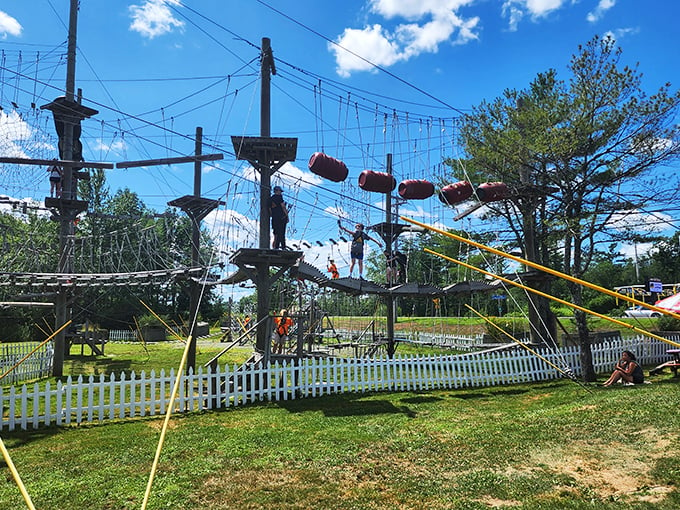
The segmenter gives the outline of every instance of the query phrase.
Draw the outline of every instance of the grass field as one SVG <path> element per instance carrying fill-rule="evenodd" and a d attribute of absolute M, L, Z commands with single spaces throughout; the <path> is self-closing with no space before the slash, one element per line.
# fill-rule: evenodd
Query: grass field
<path fill-rule="evenodd" d="M 350 394 L 274 403 L 263 403 L 221 411 L 172 417 L 148 509 L 228 509 L 255 508 L 278 509 L 476 509 L 499 508 L 555 509 L 680 509 L 680 442 L 679 437 L 680 381 L 667 374 L 653 377 L 652 384 L 605 389 L 596 385 L 585 387 L 570 381 L 500 387 L 408 393 Z M 37 509 L 140 509 L 162 423 L 162 419 L 140 419 L 112 424 L 3 434 L 3 439 Z M 124 366 L 137 371 L 178 365 L 182 344 L 171 342 L 143 347 L 138 344 L 107 345 L 107 359 L 73 360 L 81 371 L 106 373 Z M 0 509 L 26 508 L 19 491 L 5 465 L 0 483 Z M 220 344 L 199 345 L 199 363 L 220 349 Z"/>

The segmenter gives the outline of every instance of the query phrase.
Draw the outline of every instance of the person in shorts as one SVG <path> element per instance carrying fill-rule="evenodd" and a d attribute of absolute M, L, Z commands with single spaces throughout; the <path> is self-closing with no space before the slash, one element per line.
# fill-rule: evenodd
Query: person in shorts
<path fill-rule="evenodd" d="M 363 279 L 363 266 L 364 248 L 365 242 L 369 240 L 375 242 L 380 246 L 383 246 L 380 242 L 372 238 L 364 232 L 364 225 L 361 223 L 357 223 L 354 232 L 341 225 L 340 221 L 338 221 L 339 228 L 352 236 L 352 240 L 350 250 L 351 261 L 349 270 L 351 279 L 354 267 L 356 262 L 358 266 L 359 279 Z"/>

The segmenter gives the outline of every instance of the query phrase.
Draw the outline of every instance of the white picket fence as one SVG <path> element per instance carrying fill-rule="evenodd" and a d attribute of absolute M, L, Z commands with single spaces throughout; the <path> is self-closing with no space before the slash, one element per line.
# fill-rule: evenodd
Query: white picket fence
<path fill-rule="evenodd" d="M 40 344 L 37 342 L 23 342 L 14 344 L 0 344 L 0 375 L 4 375 L 0 382 L 3 385 L 15 384 L 21 381 L 32 380 L 51 376 L 54 350 L 51 341 L 33 352 Z M 18 362 L 30 354 L 30 356 L 23 362 L 17 366 Z"/>
<path fill-rule="evenodd" d="M 132 330 L 109 330 L 108 335 L 108 341 L 138 341 L 139 337 L 137 332 Z"/>
<path fill-rule="evenodd" d="M 182 375 L 179 394 L 174 402 L 169 401 L 176 375 L 174 371 L 160 373 L 99 376 L 70 378 L 55 385 L 47 383 L 0 388 L 0 430 L 38 428 L 42 426 L 91 423 L 164 414 L 170 404 L 176 412 L 188 412 L 242 405 L 254 401 L 277 401 L 339 393 L 377 391 L 414 391 L 503 385 L 547 380 L 563 377 L 560 372 L 529 352 L 520 349 L 445 356 L 426 356 L 371 359 L 367 358 L 348 359 L 334 358 L 306 359 L 262 368 L 254 366 L 238 367 L 219 367 L 213 372 L 200 368 L 196 374 Z M 609 372 L 624 348 L 635 352 L 641 364 L 655 364 L 668 359 L 667 344 L 644 336 L 592 346 L 594 366 L 597 372 Z M 540 350 L 539 354 L 557 366 L 568 365 L 576 375 L 580 374 L 579 347 L 568 347 L 560 351 Z"/>

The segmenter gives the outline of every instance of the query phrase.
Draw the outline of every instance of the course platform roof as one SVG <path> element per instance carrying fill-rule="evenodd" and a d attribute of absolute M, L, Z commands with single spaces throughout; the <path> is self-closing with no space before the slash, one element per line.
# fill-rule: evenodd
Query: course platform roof
<path fill-rule="evenodd" d="M 439 287 L 427 284 L 415 283 L 406 283 L 389 289 L 390 293 L 395 296 L 440 296 L 445 293 L 443 289 Z"/>

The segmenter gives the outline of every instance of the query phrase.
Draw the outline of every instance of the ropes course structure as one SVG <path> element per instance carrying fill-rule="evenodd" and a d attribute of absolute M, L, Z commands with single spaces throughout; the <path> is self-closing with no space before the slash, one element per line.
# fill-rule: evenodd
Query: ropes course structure
<path fill-rule="evenodd" d="M 453 218 L 462 219 L 490 202 L 507 200 L 523 192 L 496 181 L 474 185 L 469 178 L 449 184 L 443 162 L 457 153 L 455 140 L 459 111 L 428 104 L 423 114 L 394 107 L 392 99 L 370 92 L 348 88 L 279 59 L 280 93 L 313 117 L 315 142 L 300 146 L 296 137 L 270 137 L 269 115 L 261 106 L 260 136 L 252 136 L 245 120 L 238 135 L 226 135 L 237 99 L 248 95 L 248 116 L 260 83 L 263 103 L 275 68 L 269 40 L 260 48 L 241 36 L 233 38 L 261 50 L 257 57 L 239 63 L 228 76 L 206 77 L 210 82 L 147 112 L 132 114 L 107 101 L 81 96 L 68 81 L 65 91 L 39 76 L 46 65 L 52 73 L 64 63 L 59 49 L 28 70 L 18 53 L 12 67 L 3 51 L 0 71 L 0 187 L 5 193 L 35 195 L 45 188 L 45 165 L 56 159 L 72 178 L 64 188 L 65 197 L 50 197 L 34 206 L 60 223 L 60 250 L 39 245 L 37 233 L 19 240 L 10 226 L 0 225 L 4 264 L 13 271 L 0 273 L 0 289 L 57 294 L 56 327 L 70 323 L 65 310 L 82 289 L 151 287 L 155 289 L 177 282 L 189 284 L 189 335 L 178 371 L 194 370 L 198 305 L 208 289 L 254 281 L 257 292 L 257 321 L 230 347 L 252 332 L 256 335 L 255 352 L 249 362 L 262 366 L 314 354 L 312 345 L 317 326 L 330 319 L 313 304 L 318 290 L 330 290 L 345 297 L 376 296 L 386 304 L 388 332 L 384 338 L 372 339 L 374 349 L 364 351 L 371 356 L 384 347 L 389 356 L 395 355 L 395 299 L 420 296 L 431 300 L 441 318 L 440 297 L 465 293 L 492 292 L 506 286 L 467 278 L 477 267 L 467 264 L 462 279 L 443 287 L 404 276 L 404 281 L 384 283 L 352 278 L 330 277 L 316 266 L 325 253 L 345 263 L 350 242 L 334 227 L 339 220 L 362 222 L 383 241 L 388 258 L 399 249 L 400 236 L 417 235 L 433 228 L 409 220 L 407 214 L 443 220 L 450 210 L 472 200 L 476 202 Z M 193 161 L 193 195 L 181 195 L 189 186 L 173 171 L 154 172 L 154 198 L 187 214 L 191 228 L 180 232 L 168 217 L 151 226 L 141 221 L 132 228 L 87 229 L 82 226 L 99 213 L 90 207 L 98 198 L 94 192 L 87 200 L 78 200 L 78 184 L 89 180 L 93 168 L 126 172 L 127 182 L 134 182 L 135 168 L 164 167 L 165 171 Z M 291 214 L 290 244 L 295 250 L 270 250 L 269 219 L 266 202 L 275 185 L 285 188 Z M 297 338 L 294 352 L 271 354 L 272 304 L 297 309 Z M 191 113 L 218 118 L 213 132 L 204 137 L 200 127 L 193 136 L 177 128 L 180 118 Z M 59 133 L 60 102 L 51 98 L 64 92 L 67 113 L 77 118 L 68 137 Z M 169 406 L 142 506 L 147 504 L 173 406 Z M 280 293 L 278 301 L 271 297 L 273 285 L 285 274 L 297 282 L 297 295 Z M 199 231 L 203 221 L 210 226 L 210 250 L 204 255 L 199 248 L 208 244 Z M 82 152 L 117 161 L 117 165 L 83 161 Z M 202 191 L 203 167 L 220 178 Z M 99 112 L 82 104 L 84 100 L 108 116 L 94 125 L 90 118 Z M 294 165 L 298 153 L 310 155 L 302 169 Z M 237 270 L 216 275 L 224 260 Z M 50 101 L 53 120 L 37 106 Z M 178 376 L 169 399 L 174 402 L 181 384 Z M 181 147 L 184 142 L 195 143 L 192 157 Z M 305 99 L 294 98 L 283 85 L 300 92 Z M 367 335 L 379 309 L 376 303 L 373 319 L 361 334 Z M 50 134 L 49 121 L 54 120 L 58 136 Z M 4 89 L 11 84 L 16 93 L 9 98 Z M 189 254 L 181 241 L 190 235 Z M 569 366 L 554 367 L 568 377 Z M 208 363 L 212 367 L 229 346 Z M 313 110 L 304 106 L 312 94 Z M 436 196 L 426 206 L 414 205 Z M 217 163 L 225 154 L 229 164 Z M 217 153 L 203 155 L 203 147 Z M 231 384 L 249 384 L 235 378 Z M 152 159 L 159 151 L 166 157 Z M 139 160 L 129 161 L 133 151 Z M 319 289 L 305 289 L 308 283 Z"/>
<path fill-rule="evenodd" d="M 350 88 L 341 83 L 301 68 L 283 58 L 277 58 L 277 83 L 272 84 L 283 99 L 291 101 L 300 115 L 299 134 L 304 135 L 311 116 L 315 141 L 299 147 L 300 154 L 311 155 L 305 168 L 286 161 L 278 167 L 269 184 L 261 181 L 249 158 L 240 158 L 229 123 L 243 98 L 250 115 L 263 75 L 257 65 L 262 54 L 249 60 L 238 57 L 238 64 L 221 76 L 194 78 L 191 92 L 132 115 L 114 103 L 85 95 L 78 98 L 103 112 L 102 120 L 83 119 L 81 141 L 85 152 L 101 159 L 128 159 L 132 151 L 144 156 L 148 173 L 152 154 L 164 152 L 166 168 L 177 166 L 173 157 L 183 153 L 182 142 L 196 142 L 195 138 L 178 129 L 182 117 L 194 113 L 217 118 L 216 128 L 202 139 L 202 146 L 226 155 L 232 164 L 223 166 L 205 159 L 204 166 L 223 181 L 208 186 L 207 193 L 214 200 L 225 202 L 226 207 L 213 209 L 204 218 L 221 259 L 204 266 L 204 276 L 191 274 L 206 285 L 235 287 L 253 278 L 252 267 L 234 264 L 236 254 L 251 256 L 246 250 L 258 249 L 262 192 L 268 194 L 274 185 L 284 186 L 291 211 L 290 246 L 304 254 L 306 263 L 316 270 L 331 255 L 341 263 L 341 272 L 347 266 L 348 240 L 335 232 L 338 219 L 364 222 L 396 251 L 402 236 L 413 235 L 397 226 L 399 200 L 408 215 L 444 220 L 451 208 L 475 198 L 476 204 L 456 216 L 461 219 L 474 208 L 511 197 L 519 192 L 500 183 L 448 182 L 446 159 L 462 167 L 456 137 L 461 112 L 444 104 L 417 104 L 405 102 L 371 91 Z M 2 140 L 2 156 L 50 161 L 59 148 L 59 139 L 51 134 L 47 112 L 37 106 L 65 90 L 52 84 L 51 76 L 64 65 L 64 45 L 58 45 L 45 56 L 7 55 L 3 56 L 0 130 L 11 129 Z M 172 253 L 160 254 L 156 232 L 142 228 L 140 232 L 120 231 L 92 234 L 76 228 L 65 249 L 73 258 L 73 267 L 55 273 L 54 281 L 64 286 L 69 280 L 88 285 L 129 281 L 158 281 L 162 274 L 193 268 L 189 261 L 174 259 Z M 420 282 L 408 281 L 400 286 L 348 279 L 319 279 L 319 274 L 301 263 L 294 266 L 301 278 L 323 283 L 323 287 L 351 294 L 377 295 L 381 298 L 411 296 L 444 296 L 461 292 L 470 273 L 465 272 L 447 287 L 431 285 L 426 274 Z M 2 189 L 13 190 L 45 187 L 45 168 L 1 162 Z M 40 247 L 28 238 L 20 277 L 7 278 L 7 282 L 45 281 L 55 261 L 41 254 Z M 174 172 L 158 172 L 154 174 L 158 194 L 166 203 L 182 189 Z M 46 213 L 64 217 L 56 202 L 45 200 Z M 207 278 L 208 267 L 214 269 L 223 261 L 225 269 L 218 278 Z M 109 169 L 133 172 L 134 168 L 117 163 Z M 237 137 L 249 137 L 247 117 Z M 182 13 L 197 24 L 197 13 L 188 9 Z M 236 40 L 257 49 L 257 45 L 239 36 Z M 109 86 L 101 80 L 96 80 L 99 87 Z M 217 24 L 211 25 L 214 30 L 225 29 Z M 11 99 L 4 91 L 12 87 Z M 20 174 L 22 181 L 10 180 Z M 440 200 L 424 200 L 436 195 Z"/>
<path fill-rule="evenodd" d="M 396 166 L 407 179 L 399 185 L 399 194 L 409 200 L 425 198 L 422 191 L 413 191 L 414 187 L 424 186 L 434 192 L 434 187 L 419 177 L 425 173 L 441 172 L 441 163 L 432 164 L 431 153 L 446 154 L 445 146 L 452 142 L 456 120 L 414 114 L 383 106 L 364 97 L 365 91 L 345 92 L 336 96 L 337 84 L 316 78 L 313 88 L 317 123 L 318 143 L 322 150 L 326 149 L 326 131 L 333 132 L 336 138 L 335 151 L 338 157 L 346 156 L 356 164 L 357 158 L 349 152 L 360 153 L 361 166 L 383 167 L 379 160 L 394 151 L 402 160 Z M 381 171 L 364 170 L 359 177 L 367 186 L 358 188 L 346 182 L 346 176 L 315 173 L 313 159 L 342 166 L 344 162 L 322 152 L 315 152 L 310 159 L 308 167 L 320 180 L 310 179 L 288 164 L 281 166 L 271 184 L 285 185 L 290 198 L 292 226 L 289 233 L 296 237 L 291 243 L 294 248 L 317 247 L 315 261 L 323 250 L 337 248 L 340 259 L 344 261 L 343 250 L 350 244 L 340 236 L 335 242 L 331 226 L 324 237 L 332 244 L 304 240 L 311 233 L 317 236 L 324 231 L 318 220 L 322 217 L 339 218 L 360 218 L 370 224 L 385 213 L 385 207 L 373 204 L 371 194 L 377 191 L 384 194 Z M 149 261 L 158 255 L 157 240 L 153 231 L 142 230 L 139 234 L 128 231 L 109 232 L 104 236 L 68 235 L 66 251 L 73 259 L 73 269 L 56 273 L 50 286 L 62 288 L 72 282 L 87 285 L 116 285 L 122 282 L 158 281 L 169 267 L 181 274 L 183 270 L 170 258 L 156 261 L 154 267 L 139 268 L 136 263 L 141 260 Z M 258 211 L 257 199 L 241 192 L 253 182 L 251 169 L 242 169 L 239 173 L 231 171 L 225 195 L 229 195 L 231 210 L 223 214 L 224 222 L 220 224 L 218 211 L 208 219 L 219 225 L 213 232 L 222 241 L 220 245 L 224 254 L 231 257 L 244 247 L 248 250 L 256 241 L 257 222 L 251 221 Z M 443 289 L 411 282 L 395 292 L 381 285 L 364 282 L 355 283 L 348 279 L 346 283 L 332 282 L 330 287 L 351 294 L 374 294 L 382 297 L 414 295 L 426 296 L 445 293 Z M 107 120 L 99 123 L 99 139 L 111 138 L 110 147 L 119 139 L 131 144 L 135 138 L 150 142 L 149 137 L 139 136 L 139 128 L 123 129 L 132 122 L 142 125 L 149 123 L 140 116 L 127 116 L 113 124 Z M 43 265 L 6 279 L 7 284 L 46 282 L 49 269 Z M 376 224 L 376 232 L 385 240 L 396 241 L 401 232 L 395 232 L 390 225 L 394 216 L 390 211 L 384 224 Z M 174 118 L 163 108 L 157 111 L 162 118 L 157 124 L 167 141 L 174 128 Z M 235 274 L 216 280 L 203 279 L 204 283 L 237 284 L 247 280 L 247 272 L 240 269 Z M 338 125 L 333 127 L 323 115 L 331 101 L 337 103 Z M 217 134 L 204 140 L 205 145 L 229 153 Z M 246 213 L 240 215 L 235 213 L 238 201 L 251 204 Z M 342 185 L 339 193 L 324 186 L 324 179 Z M 230 76 L 226 83 L 228 92 L 221 99 L 224 106 L 231 94 L 232 81 Z M 255 182 L 250 194 L 254 195 L 267 187 Z M 14 74 L 16 81 L 27 78 L 18 68 Z M 291 74 L 283 74 L 283 80 L 290 83 L 296 78 Z M 175 152 L 175 145 L 169 143 L 164 149 L 169 153 Z M 298 72 L 294 67 L 283 61 L 283 68 Z M 39 246 L 27 251 L 39 256 Z M 131 165 L 117 163 L 116 168 L 130 168 Z M 99 108 L 113 110 L 103 104 L 94 104 Z M 329 196 L 336 205 L 329 209 Z M 31 156 L 47 159 L 45 153 Z M 87 270 L 92 271 L 93 277 L 84 276 Z M 102 158 L 111 154 L 99 151 Z M 439 130 L 439 136 L 434 138 L 433 132 Z M 57 145 L 53 136 L 51 147 Z M 37 114 L 43 110 L 32 108 Z M 174 158 L 166 158 L 167 165 Z M 361 135 L 366 130 L 370 135 Z"/>

